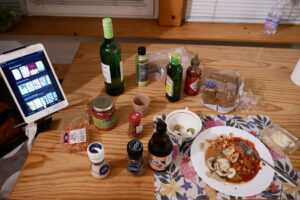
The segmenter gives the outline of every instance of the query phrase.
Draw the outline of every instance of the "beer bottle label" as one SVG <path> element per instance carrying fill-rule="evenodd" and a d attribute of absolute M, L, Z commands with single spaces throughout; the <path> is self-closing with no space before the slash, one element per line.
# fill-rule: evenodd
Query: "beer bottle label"
<path fill-rule="evenodd" d="M 149 152 L 148 153 L 148 163 L 151 168 L 157 171 L 161 171 L 165 170 L 167 166 L 171 163 L 172 158 L 172 154 L 171 152 L 168 156 L 162 157 L 160 157 L 153 155 Z"/>
<path fill-rule="evenodd" d="M 167 75 L 166 80 L 166 94 L 171 97 L 173 96 L 173 91 L 174 83 L 172 79 Z"/>
<path fill-rule="evenodd" d="M 102 71 L 104 79 L 105 82 L 108 83 L 112 83 L 111 79 L 110 66 L 103 63 L 101 63 L 102 65 Z"/>

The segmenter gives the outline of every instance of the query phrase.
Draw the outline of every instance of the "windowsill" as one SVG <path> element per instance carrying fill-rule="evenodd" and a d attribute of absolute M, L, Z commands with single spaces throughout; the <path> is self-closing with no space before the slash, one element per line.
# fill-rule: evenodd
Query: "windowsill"
<path fill-rule="evenodd" d="M 114 18 L 113 21 L 115 38 L 140 38 L 163 39 L 197 40 L 208 41 L 250 42 L 263 43 L 299 44 L 300 44 L 300 25 L 279 25 L 277 32 L 273 35 L 268 35 L 263 32 L 263 24 L 251 24 L 229 23 L 212 23 L 186 22 L 180 27 L 168 27 L 158 26 L 158 19 L 126 19 Z M 29 35 L 80 36 L 96 36 L 103 37 L 103 33 L 101 25 L 101 18 L 75 17 L 59 17 L 37 16 L 24 16 L 20 23 L 8 32 L 8 34 Z"/>

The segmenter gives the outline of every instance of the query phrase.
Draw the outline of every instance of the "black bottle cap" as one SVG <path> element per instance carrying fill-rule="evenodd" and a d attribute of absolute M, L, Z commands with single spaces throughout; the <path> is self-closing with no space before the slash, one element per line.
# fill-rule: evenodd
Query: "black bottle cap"
<path fill-rule="evenodd" d="M 166 132 L 167 126 L 165 122 L 163 120 L 159 119 L 158 120 L 156 130 L 156 131 L 161 133 L 162 132 Z"/>
<path fill-rule="evenodd" d="M 143 149 L 143 145 L 139 140 L 135 139 L 130 141 L 129 141 L 127 145 L 127 149 L 128 155 L 131 160 L 138 160 L 142 157 Z"/>
<path fill-rule="evenodd" d="M 146 53 L 146 48 L 142 46 L 140 47 L 138 47 L 138 54 L 141 55 L 145 55 Z"/>

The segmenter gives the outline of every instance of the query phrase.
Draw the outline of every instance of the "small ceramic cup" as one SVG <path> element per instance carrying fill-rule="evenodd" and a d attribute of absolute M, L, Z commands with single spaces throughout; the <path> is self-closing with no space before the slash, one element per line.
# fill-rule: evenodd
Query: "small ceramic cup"
<path fill-rule="evenodd" d="M 132 100 L 132 103 L 134 111 L 137 112 L 141 113 L 142 117 L 145 117 L 147 114 L 149 109 L 150 101 L 149 97 L 143 94 L 139 94 L 135 96 L 134 96 Z"/>

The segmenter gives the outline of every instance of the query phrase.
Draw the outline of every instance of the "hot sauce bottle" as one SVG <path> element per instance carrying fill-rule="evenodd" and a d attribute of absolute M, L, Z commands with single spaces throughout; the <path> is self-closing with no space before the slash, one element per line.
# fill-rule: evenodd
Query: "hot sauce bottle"
<path fill-rule="evenodd" d="M 191 66 L 187 69 L 186 75 L 185 86 L 184 90 L 185 94 L 192 96 L 197 95 L 197 94 L 199 90 L 201 74 L 201 69 L 199 68 L 200 62 L 198 58 L 198 57 L 197 53 L 194 58 L 193 58 L 191 62 Z"/>
<path fill-rule="evenodd" d="M 156 131 L 152 136 L 148 144 L 148 164 L 153 170 L 158 171 L 162 171 L 166 170 L 166 169 L 171 162 L 172 158 L 173 145 L 172 142 L 166 132 L 166 130 L 167 126 L 165 122 L 159 119 L 158 123 L 157 124 Z"/>

